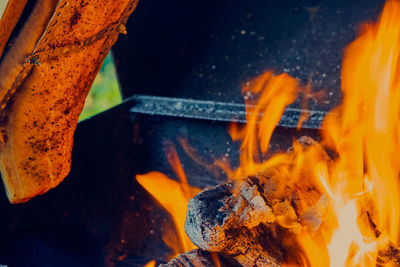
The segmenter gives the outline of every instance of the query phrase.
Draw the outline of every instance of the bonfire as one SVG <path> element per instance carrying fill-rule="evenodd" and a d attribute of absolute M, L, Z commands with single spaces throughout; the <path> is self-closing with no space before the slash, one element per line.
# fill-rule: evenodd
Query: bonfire
<path fill-rule="evenodd" d="M 400 234 L 400 187 L 399 183 L 400 163 L 400 1 L 390 0 L 386 4 L 378 22 L 362 24 L 357 37 L 344 51 L 341 86 L 343 94 L 342 103 L 326 116 L 320 132 L 321 140 L 314 140 L 306 136 L 293 141 L 292 148 L 266 159 L 270 138 L 286 107 L 295 101 L 298 94 L 307 91 L 296 79 L 284 73 L 265 72 L 243 88 L 243 93 L 250 93 L 258 98 L 246 99 L 247 124 L 243 127 L 233 123 L 229 130 L 233 141 L 241 142 L 240 166 L 234 168 L 222 161 L 216 160 L 217 164 L 224 169 L 229 179 L 227 183 L 200 191 L 189 186 L 175 151 L 170 147 L 171 163 L 181 179 L 180 184 L 157 172 L 137 176 L 137 180 L 160 202 L 173 217 L 177 232 L 181 239 L 179 246 L 170 242 L 171 238 L 165 235 L 164 239 L 170 247 L 180 248 L 166 266 L 346 266 L 396 266 L 400 264 L 399 238 Z M 299 124 L 308 118 L 306 111 Z M 164 191 L 176 192 L 165 197 Z"/>

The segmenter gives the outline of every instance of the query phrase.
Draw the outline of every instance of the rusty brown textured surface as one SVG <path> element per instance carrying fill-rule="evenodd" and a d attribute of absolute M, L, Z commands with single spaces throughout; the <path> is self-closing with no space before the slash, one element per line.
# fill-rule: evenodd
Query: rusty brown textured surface
<path fill-rule="evenodd" d="M 20 66 L 21 70 L 9 88 L 1 88 L 0 95 L 4 96 L 0 103 L 0 111 L 3 122 L 2 129 L 3 141 L 1 145 L 0 168 L 10 202 L 15 203 L 25 202 L 36 195 L 41 194 L 58 185 L 70 171 L 71 153 L 75 128 L 87 94 L 100 66 L 108 51 L 115 42 L 119 34 L 119 25 L 126 23 L 128 17 L 136 6 L 137 0 L 95 0 L 67 1 L 58 1 L 56 7 L 44 33 L 37 42 L 34 49 Z"/>

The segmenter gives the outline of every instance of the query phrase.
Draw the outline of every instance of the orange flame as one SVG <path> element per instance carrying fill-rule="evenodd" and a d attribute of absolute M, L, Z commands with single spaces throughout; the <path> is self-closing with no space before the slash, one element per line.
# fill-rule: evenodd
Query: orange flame
<path fill-rule="evenodd" d="M 164 242 L 173 250 L 175 254 L 173 257 L 185 252 L 196 248 L 196 247 L 185 234 L 184 226 L 187 210 L 188 200 L 201 191 L 199 189 L 188 185 L 184 171 L 176 151 L 172 145 L 168 145 L 167 150 L 167 157 L 169 162 L 181 181 L 178 182 L 168 177 L 162 173 L 153 171 L 143 175 L 137 175 L 136 179 L 154 198 L 158 200 L 165 209 L 172 217 L 174 222 L 174 226 L 179 237 L 171 236 L 169 232 L 166 232 L 163 236 Z"/>
<path fill-rule="evenodd" d="M 400 1 L 388 1 L 378 23 L 365 25 L 363 34 L 346 49 L 343 63 L 342 86 L 344 97 L 342 105 L 333 114 L 341 113 L 340 122 L 336 121 L 332 116 L 326 120 L 324 134 L 328 145 L 336 150 L 341 157 L 337 169 L 351 170 L 358 185 L 362 185 L 365 179 L 370 185 L 372 192 L 367 192 L 372 195 L 376 206 L 374 220 L 379 230 L 389 233 L 392 241 L 398 244 L 399 232 L 399 203 L 400 137 L 399 133 L 400 91 Z M 361 187 L 353 191 L 362 191 Z"/>
<path fill-rule="evenodd" d="M 274 76 L 270 71 L 257 78 L 249 91 L 260 95 L 255 108 L 251 107 L 247 109 L 247 124 L 242 130 L 234 123 L 229 131 L 233 139 L 242 141 L 240 161 L 240 165 L 234 172 L 226 163 L 218 162 L 231 178 L 240 178 L 261 172 L 277 181 L 273 194 L 283 200 L 293 200 L 293 195 L 285 192 L 285 188 L 295 185 L 298 196 L 296 208 L 298 218 L 302 218 L 306 213 L 322 196 L 326 196 L 329 202 L 329 208 L 325 209 L 323 219 L 318 231 L 312 231 L 305 226 L 296 237 L 305 254 L 301 265 L 314 266 L 376 266 L 379 250 L 386 246 L 399 243 L 400 225 L 400 187 L 399 183 L 400 165 L 400 1 L 392 0 L 387 2 L 378 24 L 365 24 L 359 37 L 347 47 L 343 61 L 342 78 L 343 102 L 326 117 L 323 126 L 321 144 L 294 142 L 292 152 L 280 153 L 267 160 L 261 160 L 266 153 L 272 133 L 284 111 L 285 106 L 293 102 L 296 94 L 299 90 L 295 79 L 285 74 Z M 334 152 L 334 158 L 329 157 L 326 150 Z"/>
<path fill-rule="evenodd" d="M 260 94 L 256 107 L 251 106 L 246 100 L 246 116 L 247 124 L 240 130 L 237 124 L 231 124 L 230 133 L 233 141 L 241 140 L 240 167 L 233 172 L 226 163 L 217 160 L 217 164 L 223 168 L 231 178 L 239 178 L 259 172 L 267 169 L 270 163 L 262 161 L 262 156 L 267 153 L 270 139 L 274 129 L 279 122 L 286 106 L 294 101 L 296 97 L 297 87 L 297 80 L 285 74 L 274 76 L 272 72 L 266 72 L 253 81 L 252 87 L 244 87 L 243 92 L 248 91 L 255 94 Z M 262 116 L 259 114 L 265 114 Z"/>
<path fill-rule="evenodd" d="M 346 48 L 343 61 L 342 76 L 343 101 L 341 105 L 328 114 L 324 121 L 321 135 L 323 140 L 319 143 L 307 138 L 295 140 L 291 151 L 277 154 L 266 160 L 272 134 L 286 107 L 295 100 L 297 92 L 302 91 L 295 79 L 287 74 L 275 75 L 271 72 L 265 73 L 243 88 L 243 92 L 249 92 L 259 97 L 255 106 L 246 100 L 247 124 L 241 128 L 236 124 L 232 124 L 230 130 L 232 140 L 241 142 L 240 166 L 234 170 L 225 162 L 217 161 L 218 165 L 224 169 L 230 178 L 237 179 L 262 172 L 266 185 L 271 180 L 274 186 L 267 196 L 275 201 L 274 211 L 280 206 L 288 207 L 294 203 L 289 217 L 283 214 L 278 226 L 288 229 L 288 238 L 283 237 L 283 243 L 289 248 L 296 248 L 300 252 L 293 252 L 298 259 L 289 259 L 286 266 L 329 266 L 338 267 L 364 266 L 391 265 L 379 257 L 379 252 L 390 246 L 398 246 L 400 231 L 400 186 L 399 182 L 400 166 L 400 0 L 391 0 L 386 3 L 379 22 L 364 25 L 358 38 Z M 188 200 L 196 190 L 188 186 L 184 172 L 175 150 L 171 148 L 168 160 L 180 178 L 180 184 L 157 172 L 137 176 L 137 180 L 159 201 L 174 218 L 185 252 L 193 247 L 185 235 L 183 228 Z M 299 125 L 307 119 L 303 114 Z"/>
<path fill-rule="evenodd" d="M 311 83 L 309 82 L 306 87 L 304 93 L 304 95 L 302 101 L 302 108 L 303 112 L 302 112 L 298 121 L 297 128 L 297 130 L 300 130 L 303 123 L 307 120 L 308 120 L 310 115 L 308 111 L 307 111 L 309 107 L 308 102 L 309 104 L 309 98 L 312 96 L 311 91 Z"/>
<path fill-rule="evenodd" d="M 149 262 L 143 267 L 155 267 L 156 266 L 156 262 L 157 261 L 153 260 Z"/>
<path fill-rule="evenodd" d="M 339 224 L 347 225 L 347 232 L 343 227 L 336 230 L 329 249 L 342 246 L 337 236 L 352 234 L 353 242 L 359 246 L 358 252 L 353 257 L 355 262 L 363 253 L 375 259 L 362 266 L 375 266 L 377 250 L 377 240 L 371 241 L 372 231 L 367 223 L 357 222 L 357 218 L 351 218 L 348 214 L 357 214 L 366 210 L 370 213 L 374 224 L 381 234 L 380 238 L 386 237 L 392 242 L 397 244 L 399 240 L 400 190 L 399 184 L 400 162 L 400 131 L 400 85 L 399 81 L 400 67 L 400 1 L 388 1 L 378 23 L 364 25 L 363 32 L 346 50 L 343 62 L 342 77 L 343 103 L 325 121 L 324 135 L 327 146 L 335 150 L 339 156 L 335 163 L 331 177 L 333 184 L 338 184 L 344 180 L 342 187 L 336 190 L 337 197 L 341 197 L 343 203 L 340 208 Z M 345 216 L 349 219 L 341 222 Z"/>

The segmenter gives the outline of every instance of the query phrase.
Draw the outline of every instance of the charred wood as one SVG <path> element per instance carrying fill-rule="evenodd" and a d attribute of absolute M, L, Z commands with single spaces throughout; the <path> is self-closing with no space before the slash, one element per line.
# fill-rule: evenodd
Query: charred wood
<path fill-rule="evenodd" d="M 266 225 L 276 220 L 275 216 L 258 191 L 256 186 L 252 186 L 246 182 L 229 183 L 218 186 L 212 189 L 202 191 L 189 202 L 187 217 L 185 224 L 185 230 L 192 242 L 200 248 L 208 251 L 219 252 L 233 257 L 243 266 L 280 266 L 282 259 L 282 250 L 277 242 L 273 241 L 271 229 Z"/>
<path fill-rule="evenodd" d="M 185 227 L 185 231 L 193 243 L 203 250 L 234 258 L 242 266 L 280 266 L 285 263 L 297 266 L 308 265 L 304 252 L 297 239 L 304 234 L 319 239 L 322 234 L 320 229 L 324 229 L 334 218 L 334 212 L 331 208 L 329 197 L 317 186 L 311 175 L 300 168 L 293 177 L 284 171 L 294 167 L 282 164 L 282 166 L 274 167 L 261 173 L 204 190 L 189 201 Z M 381 233 L 377 230 L 369 213 L 365 211 L 372 228 L 376 231 L 375 235 L 383 242 L 379 242 L 379 262 L 384 264 L 389 263 L 400 264 L 400 249 L 387 240 L 386 242 L 380 237 Z M 303 148 L 312 147 L 311 153 L 315 153 L 315 157 L 326 157 L 327 162 L 331 158 L 310 137 L 302 137 L 297 140 Z M 299 149 L 295 147 L 287 152 L 289 157 Z"/>
<path fill-rule="evenodd" d="M 259 177 L 255 176 L 243 181 L 237 181 L 223 184 L 213 188 L 204 190 L 189 201 L 188 210 L 185 226 L 185 231 L 194 244 L 204 250 L 216 252 L 231 256 L 242 266 L 279 266 L 293 255 L 285 255 L 286 252 L 291 250 L 281 243 L 284 237 L 294 238 L 301 229 L 316 233 L 323 222 L 323 217 L 329 207 L 327 195 L 320 194 L 318 199 L 312 191 L 309 197 L 313 197 L 312 205 L 302 206 L 295 204 L 296 196 L 291 202 L 283 199 L 274 199 L 274 193 L 261 182 Z M 386 242 L 387 245 L 379 250 L 379 262 L 400 264 L 400 249 L 391 242 Z M 293 250 L 289 254 L 294 254 Z"/>

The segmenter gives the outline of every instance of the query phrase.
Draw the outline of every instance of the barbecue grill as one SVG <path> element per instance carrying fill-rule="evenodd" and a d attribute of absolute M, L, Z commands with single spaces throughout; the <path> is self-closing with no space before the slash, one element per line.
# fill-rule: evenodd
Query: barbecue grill
<path fill-rule="evenodd" d="M 213 157 L 237 164 L 239 145 L 233 142 L 226 131 L 230 121 L 244 122 L 244 107 L 240 89 L 248 80 L 270 68 L 278 73 L 287 72 L 305 84 L 310 81 L 314 92 L 324 89 L 324 93 L 309 99 L 310 118 L 301 130 L 295 130 L 302 109 L 301 99 L 295 102 L 286 112 L 271 140 L 270 154 L 290 148 L 292 137 L 306 135 L 318 139 L 318 128 L 326 111 L 340 102 L 340 67 L 343 48 L 353 39 L 360 23 L 378 16 L 384 1 L 344 1 L 320 0 L 246 1 L 208 0 L 200 2 L 179 0 L 171 1 L 148 0 L 140 2 L 127 27 L 129 34 L 121 38 L 113 48 L 117 71 L 125 101 L 118 106 L 79 123 L 75 136 L 71 173 L 57 188 L 24 204 L 11 206 L 3 192 L 0 197 L 0 204 L 3 215 L 0 225 L 0 264 L 18 266 L 141 266 L 153 259 L 164 263 L 171 252 L 161 239 L 165 225 L 172 221 L 169 216 L 135 180 L 135 175 L 154 170 L 161 171 L 174 179 L 174 174 L 166 159 L 163 149 L 166 142 L 175 143 L 190 184 L 202 188 L 224 182 L 227 176 L 216 166 L 205 169 L 189 155 L 178 141 L 185 139 L 202 162 L 212 165 Z"/>

